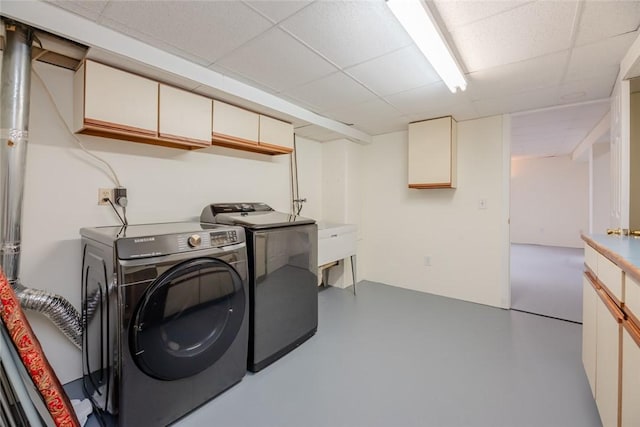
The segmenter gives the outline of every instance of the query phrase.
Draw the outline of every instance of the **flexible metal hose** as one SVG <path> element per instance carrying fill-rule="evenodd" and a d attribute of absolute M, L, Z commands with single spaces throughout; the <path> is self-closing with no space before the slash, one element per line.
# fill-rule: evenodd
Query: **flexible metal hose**
<path fill-rule="evenodd" d="M 14 289 L 22 307 L 28 309 L 36 311 L 41 313 L 51 320 L 58 329 L 79 348 L 81 348 L 82 336 L 82 328 L 81 317 L 77 310 L 64 298 L 58 295 L 42 290 L 27 288 L 18 283 L 14 285 Z"/>

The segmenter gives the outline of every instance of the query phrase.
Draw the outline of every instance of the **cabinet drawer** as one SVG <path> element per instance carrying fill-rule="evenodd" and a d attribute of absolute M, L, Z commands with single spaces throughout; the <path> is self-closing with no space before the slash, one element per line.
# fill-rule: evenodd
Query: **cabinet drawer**
<path fill-rule="evenodd" d="M 636 319 L 640 321 L 640 283 L 633 278 L 629 274 L 625 274 L 625 305 L 627 309 Z"/>
<path fill-rule="evenodd" d="M 604 284 L 614 297 L 618 299 L 619 302 L 624 302 L 623 279 L 623 272 L 618 266 L 602 255 L 598 254 L 597 269 L 597 275 L 600 281 Z"/>
<path fill-rule="evenodd" d="M 590 270 L 597 276 L 598 273 L 597 268 L 598 258 L 600 255 L 596 250 L 589 245 L 585 243 L 584 251 L 584 255 L 585 263 Z"/>

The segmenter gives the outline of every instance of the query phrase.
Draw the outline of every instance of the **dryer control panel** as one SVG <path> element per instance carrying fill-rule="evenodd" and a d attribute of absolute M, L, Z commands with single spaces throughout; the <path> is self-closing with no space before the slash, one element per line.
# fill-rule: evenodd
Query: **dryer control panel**
<path fill-rule="evenodd" d="M 223 231 L 215 231 L 210 233 L 210 237 L 211 245 L 215 247 L 225 246 L 237 243 L 238 241 L 237 230 L 225 230 Z"/>
<path fill-rule="evenodd" d="M 244 243 L 244 234 L 242 234 L 242 229 L 216 225 L 216 229 L 195 230 L 190 232 L 161 235 L 133 237 L 120 238 L 115 242 L 117 258 L 122 260 L 144 258 L 219 248 Z"/>

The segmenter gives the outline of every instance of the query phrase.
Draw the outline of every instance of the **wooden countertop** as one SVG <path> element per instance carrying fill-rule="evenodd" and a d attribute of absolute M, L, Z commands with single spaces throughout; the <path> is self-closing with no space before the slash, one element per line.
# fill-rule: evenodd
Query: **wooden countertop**
<path fill-rule="evenodd" d="M 602 254 L 623 270 L 637 281 L 640 281 L 640 237 L 597 234 L 583 234 L 582 239 L 596 250 Z"/>

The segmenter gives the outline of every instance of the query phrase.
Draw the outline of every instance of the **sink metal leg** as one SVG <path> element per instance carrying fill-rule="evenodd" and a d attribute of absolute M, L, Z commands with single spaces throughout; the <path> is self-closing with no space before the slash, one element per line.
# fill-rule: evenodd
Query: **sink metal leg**
<path fill-rule="evenodd" d="M 356 272 L 356 255 L 352 255 L 350 258 L 351 262 L 352 275 L 353 281 L 353 292 L 355 296 L 356 294 L 356 285 L 357 281 Z"/>

